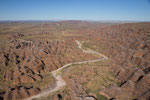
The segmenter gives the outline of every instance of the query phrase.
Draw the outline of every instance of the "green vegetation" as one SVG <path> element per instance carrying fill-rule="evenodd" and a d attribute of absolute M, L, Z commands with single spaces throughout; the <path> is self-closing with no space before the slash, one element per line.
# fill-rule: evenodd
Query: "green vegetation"
<path fill-rule="evenodd" d="M 9 43 L 7 42 L 9 38 L 8 39 L 8 35 L 4 34 L 0 34 L 0 48 L 4 48 L 9 46 Z"/>
<path fill-rule="evenodd" d="M 69 68 L 69 70 L 66 76 L 69 78 L 73 79 L 78 80 L 85 89 L 86 93 L 93 93 L 97 95 L 98 100 L 106 100 L 108 99 L 104 96 L 99 94 L 99 92 L 101 89 L 101 87 L 106 87 L 110 85 L 111 84 L 117 84 L 119 83 L 118 80 L 115 79 L 114 74 L 112 74 L 112 69 L 110 65 L 112 63 L 108 60 L 105 60 L 101 61 L 93 63 L 84 64 L 78 65 L 74 65 L 74 66 Z"/>
<path fill-rule="evenodd" d="M 141 66 L 136 65 L 138 66 L 135 67 L 140 68 Z"/>
<path fill-rule="evenodd" d="M 120 88 L 121 83 L 119 80 L 117 83 L 118 88 L 119 86 Z"/>
<path fill-rule="evenodd" d="M 104 96 L 100 94 L 96 94 L 97 96 L 97 100 L 108 100 L 107 97 Z"/>

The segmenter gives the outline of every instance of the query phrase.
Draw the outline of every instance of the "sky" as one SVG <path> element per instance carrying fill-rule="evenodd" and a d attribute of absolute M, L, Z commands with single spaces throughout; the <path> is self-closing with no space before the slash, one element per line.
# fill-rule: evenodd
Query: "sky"
<path fill-rule="evenodd" d="M 93 20 L 122 21 L 150 21 L 150 0 L 0 0 L 0 20 Z"/>

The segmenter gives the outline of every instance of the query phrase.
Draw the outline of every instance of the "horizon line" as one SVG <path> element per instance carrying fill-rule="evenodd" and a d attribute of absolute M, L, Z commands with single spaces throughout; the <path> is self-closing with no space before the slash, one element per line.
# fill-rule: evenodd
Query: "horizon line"
<path fill-rule="evenodd" d="M 25 20 L 0 20 L 0 22 L 31 22 L 29 21 L 38 22 L 51 21 L 55 22 L 58 21 L 82 21 L 95 22 L 150 22 L 150 21 L 146 21 L 138 20 L 140 21 L 130 20 L 93 20 L 95 19 L 91 20 L 84 20 L 80 19 L 82 20 L 74 19 L 51 19 L 47 20 L 37 19 L 33 20 L 35 19 L 28 20 L 24 19 Z"/>

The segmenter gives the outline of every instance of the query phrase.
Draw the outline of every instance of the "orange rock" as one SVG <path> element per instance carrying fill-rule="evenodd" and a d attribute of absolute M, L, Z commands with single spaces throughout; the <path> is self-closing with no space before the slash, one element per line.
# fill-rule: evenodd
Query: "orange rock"
<path fill-rule="evenodd" d="M 40 90 L 33 88 L 32 88 L 27 91 L 31 94 L 29 95 L 34 95 L 40 92 Z"/>
<path fill-rule="evenodd" d="M 134 56 L 136 57 L 140 57 L 140 58 L 145 54 L 144 50 L 139 50 L 135 52 Z"/>
<path fill-rule="evenodd" d="M 30 77 L 26 75 L 24 75 L 20 77 L 21 84 L 22 83 L 33 83 L 34 82 L 33 78 Z"/>

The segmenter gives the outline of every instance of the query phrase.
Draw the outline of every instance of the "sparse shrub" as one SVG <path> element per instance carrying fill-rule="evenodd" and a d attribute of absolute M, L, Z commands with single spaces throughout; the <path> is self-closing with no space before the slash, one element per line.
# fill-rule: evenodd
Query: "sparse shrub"
<path fill-rule="evenodd" d="M 104 96 L 100 94 L 97 94 L 97 100 L 108 100 L 107 97 Z"/>

